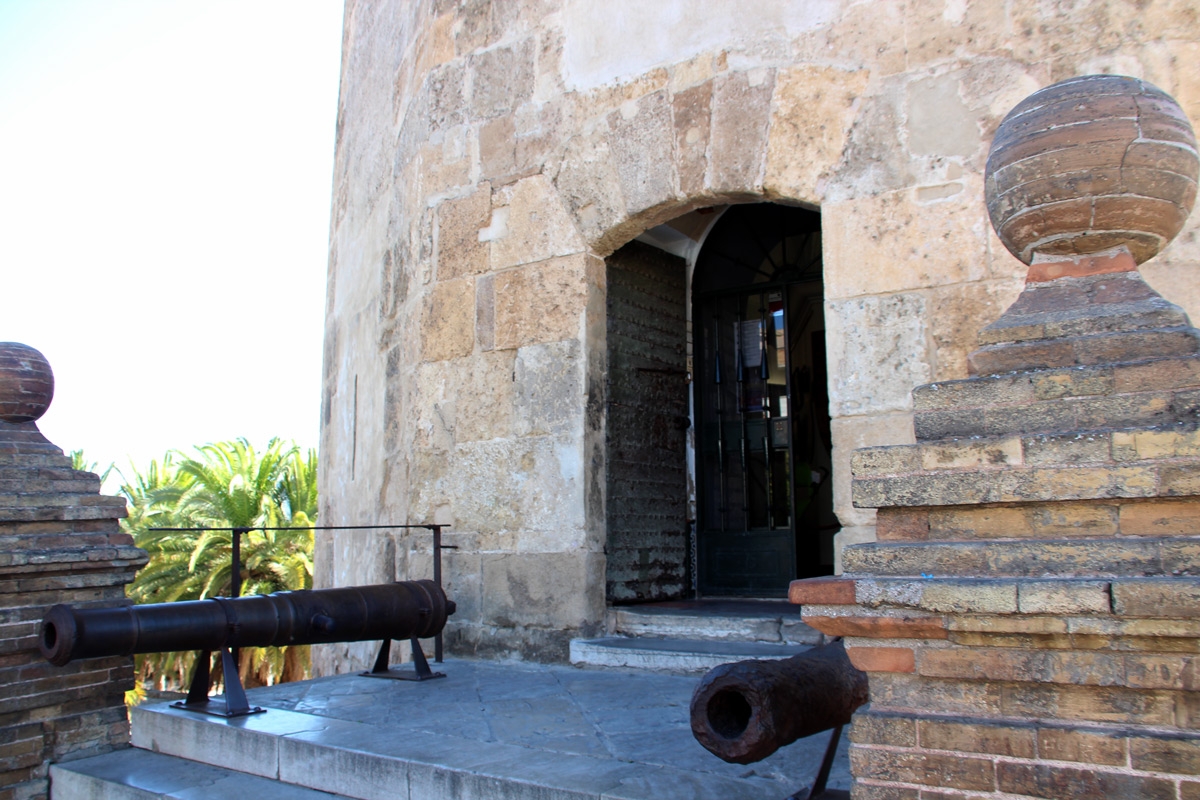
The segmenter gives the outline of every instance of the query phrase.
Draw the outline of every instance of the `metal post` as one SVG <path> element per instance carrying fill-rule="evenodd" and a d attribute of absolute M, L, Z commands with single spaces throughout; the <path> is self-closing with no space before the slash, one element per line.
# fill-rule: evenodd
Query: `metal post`
<path fill-rule="evenodd" d="M 442 525 L 433 525 L 433 579 L 438 588 L 442 589 L 442 565 L 441 561 L 442 541 Z M 443 663 L 443 636 L 440 630 L 435 637 L 435 663 Z M 414 651 L 413 655 L 415 661 L 418 654 Z"/>

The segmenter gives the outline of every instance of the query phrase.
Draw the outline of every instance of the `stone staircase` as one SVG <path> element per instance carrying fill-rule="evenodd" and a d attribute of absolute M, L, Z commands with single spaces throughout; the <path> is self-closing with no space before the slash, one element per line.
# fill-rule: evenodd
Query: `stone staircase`
<path fill-rule="evenodd" d="M 785 658 L 800 653 L 822 641 L 821 634 L 801 621 L 800 609 L 784 600 L 703 599 L 698 600 L 611 607 L 607 614 L 607 635 L 601 638 L 573 640 L 570 649 L 571 662 L 577 666 L 629 668 L 675 672 L 702 672 L 724 663 L 748 659 Z"/>
<path fill-rule="evenodd" d="M 707 600 L 612 608 L 608 615 L 608 637 L 572 642 L 572 661 L 582 668 L 449 661 L 444 669 L 450 677 L 420 684 L 345 676 L 250 691 L 252 703 L 268 707 L 268 713 L 226 720 L 171 708 L 168 703 L 148 703 L 131 710 L 133 748 L 51 767 L 52 800 L 227 800 L 231 798 L 325 800 L 442 800 L 446 798 L 536 798 L 540 800 L 670 800 L 781 800 L 811 780 L 827 737 L 821 734 L 786 748 L 751 770 L 721 762 L 694 743 L 687 722 L 687 706 L 697 673 L 733 660 L 788 657 L 818 643 L 821 635 L 800 621 L 798 608 L 783 601 Z"/>
<path fill-rule="evenodd" d="M 829 736 L 825 733 L 801 740 L 749 768 L 720 761 L 696 744 L 688 724 L 688 706 L 696 676 L 624 669 L 580 669 L 564 666 L 446 660 L 446 678 L 418 683 L 345 675 L 249 691 L 250 703 L 268 708 L 266 713 L 228 720 L 173 708 L 167 703 L 146 703 L 131 710 L 133 748 L 51 766 L 51 800 L 231 800 L 319 800 L 478 800 L 782 800 L 812 782 Z M 849 786 L 844 737 L 832 780 L 833 786 Z"/>

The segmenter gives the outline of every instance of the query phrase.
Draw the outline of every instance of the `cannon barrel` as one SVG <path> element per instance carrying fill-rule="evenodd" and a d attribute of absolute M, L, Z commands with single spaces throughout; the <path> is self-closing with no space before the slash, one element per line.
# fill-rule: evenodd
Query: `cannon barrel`
<path fill-rule="evenodd" d="M 60 666 L 76 659 L 144 653 L 196 650 L 215 651 L 224 648 L 277 646 L 390 639 L 426 638 L 439 634 L 456 606 L 434 581 L 424 580 L 354 587 L 282 592 L 265 595 L 103 608 L 77 608 L 60 604 L 49 609 L 39 629 L 39 647 L 44 658 Z"/>
<path fill-rule="evenodd" d="M 762 760 L 780 748 L 800 738 L 848 723 L 855 710 L 868 701 L 867 675 L 853 667 L 840 640 L 787 659 L 774 661 L 754 660 L 720 665 L 707 673 L 693 694 L 690 707 L 692 732 L 702 746 L 727 762 L 747 764 Z"/>

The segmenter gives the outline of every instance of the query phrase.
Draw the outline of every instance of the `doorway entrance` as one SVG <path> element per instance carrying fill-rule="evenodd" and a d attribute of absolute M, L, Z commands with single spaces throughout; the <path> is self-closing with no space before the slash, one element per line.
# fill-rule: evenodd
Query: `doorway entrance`
<path fill-rule="evenodd" d="M 772 597 L 784 595 L 792 579 L 833 573 L 833 536 L 840 527 L 833 512 L 831 444 L 824 334 L 820 212 L 773 204 L 752 204 L 731 207 L 713 227 L 698 255 L 693 278 L 693 394 L 696 444 L 697 588 L 702 595 Z"/>

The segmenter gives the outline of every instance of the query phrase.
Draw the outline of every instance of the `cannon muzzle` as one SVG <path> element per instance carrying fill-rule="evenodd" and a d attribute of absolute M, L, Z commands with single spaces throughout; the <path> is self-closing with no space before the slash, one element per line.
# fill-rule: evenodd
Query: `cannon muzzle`
<path fill-rule="evenodd" d="M 434 581 L 421 580 L 355 587 L 284 592 L 264 595 L 118 607 L 82 609 L 64 605 L 53 606 L 43 619 L 39 632 L 39 647 L 43 656 L 59 667 L 77 659 L 145 653 L 194 650 L 215 651 L 225 648 L 253 647 L 433 637 L 441 632 L 456 606 Z"/>
<path fill-rule="evenodd" d="M 851 664 L 840 640 L 784 660 L 753 660 L 720 665 L 706 674 L 693 694 L 690 708 L 692 733 L 702 746 L 727 762 L 747 764 L 762 760 L 780 748 L 800 738 L 848 723 L 855 710 L 868 700 L 867 676 Z"/>

